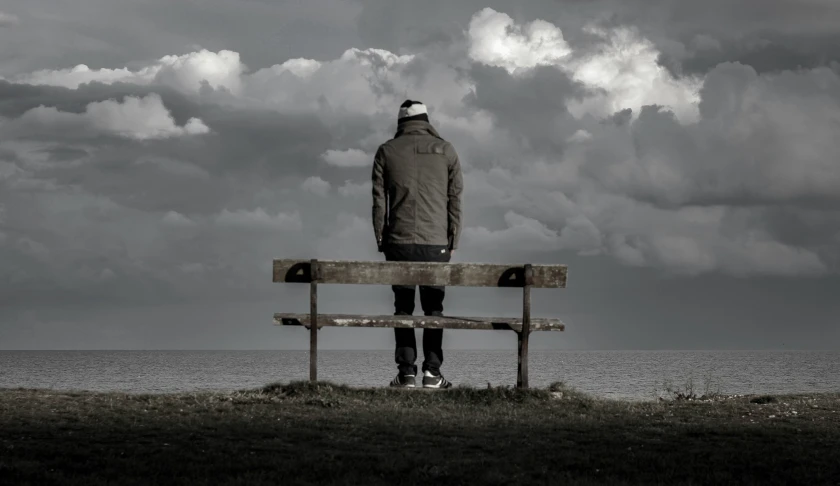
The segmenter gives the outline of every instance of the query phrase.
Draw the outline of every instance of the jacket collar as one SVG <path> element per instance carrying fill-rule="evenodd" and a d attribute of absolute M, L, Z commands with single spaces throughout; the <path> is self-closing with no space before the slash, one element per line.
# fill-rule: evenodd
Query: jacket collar
<path fill-rule="evenodd" d="M 412 120 L 398 124 L 397 131 L 395 135 L 395 138 L 405 134 L 426 133 L 438 138 L 442 138 L 433 126 L 428 122 L 421 120 Z"/>

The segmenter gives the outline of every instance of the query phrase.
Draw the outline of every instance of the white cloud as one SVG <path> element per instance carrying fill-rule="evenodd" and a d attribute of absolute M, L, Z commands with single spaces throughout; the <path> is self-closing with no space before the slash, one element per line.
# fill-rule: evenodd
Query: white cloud
<path fill-rule="evenodd" d="M 264 83 L 272 81 L 275 78 L 281 76 L 285 73 L 288 73 L 302 79 L 306 79 L 310 77 L 320 69 L 323 64 L 317 60 L 301 58 L 290 59 L 280 64 L 277 64 L 270 67 L 261 69 L 249 76 L 251 83 Z"/>
<path fill-rule="evenodd" d="M 583 100 L 571 102 L 568 107 L 575 116 L 580 117 L 588 113 L 598 116 L 606 116 L 626 108 L 638 112 L 643 105 L 658 104 L 669 107 L 683 120 L 691 121 L 697 118 L 698 89 L 702 80 L 693 78 L 677 79 L 657 63 L 659 53 L 653 44 L 628 26 L 606 30 L 589 26 L 586 31 L 602 38 L 601 44 L 591 51 L 575 51 L 565 42 L 561 29 L 548 22 L 538 20 L 522 25 L 517 25 L 509 15 L 486 8 L 473 16 L 467 33 L 469 44 L 468 54 L 472 60 L 488 65 L 502 67 L 512 74 L 525 75 L 531 67 L 550 64 L 569 74 L 571 78 L 582 83 L 592 92 Z"/>
<path fill-rule="evenodd" d="M 404 68 L 415 59 L 415 55 L 400 55 L 381 49 L 365 49 L 349 48 L 337 59 L 327 61 L 299 58 L 249 72 L 237 52 L 226 50 L 215 52 L 202 50 L 178 56 L 165 56 L 137 69 L 121 68 L 91 69 L 83 63 L 72 68 L 42 70 L 11 77 L 10 82 L 62 86 L 74 89 L 83 83 L 95 81 L 107 84 L 121 82 L 143 85 L 163 84 L 190 95 L 197 95 L 204 80 L 211 87 L 229 91 L 234 97 L 213 96 L 202 92 L 202 99 L 237 103 L 246 107 L 272 108 L 289 113 L 317 114 L 328 125 L 343 124 L 348 117 L 369 116 L 386 113 L 396 121 L 397 108 L 407 94 L 421 98 L 434 110 L 458 112 L 461 98 L 469 92 L 470 83 L 449 66 L 431 66 L 421 79 L 405 73 Z"/>
<path fill-rule="evenodd" d="M 328 150 L 321 155 L 322 159 L 329 164 L 338 167 L 354 168 L 367 167 L 372 167 L 374 157 L 361 150 L 352 148 L 345 150 Z"/>
<path fill-rule="evenodd" d="M 221 50 L 216 53 L 203 49 L 198 51 L 178 56 L 174 55 L 165 56 L 150 64 L 135 71 L 125 68 L 107 69 L 90 69 L 86 64 L 80 64 L 71 68 L 50 70 L 46 69 L 11 78 L 12 82 L 36 85 L 53 85 L 76 89 L 79 85 L 93 81 L 107 84 L 122 82 L 144 85 L 159 83 L 187 92 L 197 92 L 204 81 L 214 88 L 225 88 L 234 93 L 239 93 L 241 88 L 241 75 L 246 68 L 240 61 L 239 53 L 227 50 Z"/>
<path fill-rule="evenodd" d="M 106 84 L 117 82 L 124 82 L 138 84 L 148 84 L 154 77 L 153 69 L 145 68 L 134 73 L 126 68 L 109 69 L 105 68 L 92 70 L 86 64 L 80 64 L 71 68 L 51 70 L 47 69 L 35 71 L 27 74 L 11 77 L 10 81 L 21 84 L 58 86 L 75 89 L 80 85 L 94 81 Z"/>
<path fill-rule="evenodd" d="M 579 117 L 586 113 L 605 116 L 630 107 L 636 114 L 645 105 L 656 104 L 665 106 L 674 112 L 683 121 L 696 121 L 701 79 L 685 77 L 677 79 L 658 63 L 659 53 L 652 42 L 644 38 L 633 28 L 622 27 L 608 31 L 591 27 L 590 32 L 601 36 L 604 42 L 595 52 L 574 56 L 566 65 L 561 65 L 574 79 L 583 83 L 589 88 L 600 93 L 589 97 L 579 102 L 570 103 L 569 108 L 572 113 Z"/>
<path fill-rule="evenodd" d="M 490 65 L 503 67 L 512 73 L 521 68 L 530 68 L 540 65 L 553 65 L 570 54 L 571 50 L 563 37 L 562 31 L 551 23 L 541 20 L 536 20 L 522 26 L 517 25 L 509 15 L 489 8 L 485 8 L 472 16 L 468 29 L 469 43 L 469 56 L 474 60 Z"/>
<path fill-rule="evenodd" d="M 89 103 L 83 113 L 63 112 L 54 107 L 41 106 L 28 110 L 17 120 L 25 126 L 35 126 L 64 131 L 72 133 L 82 130 L 106 133 L 137 140 L 162 139 L 180 136 L 205 134 L 210 130 L 200 119 L 192 118 L 182 127 L 177 126 L 173 118 L 164 105 L 159 95 L 153 93 L 141 98 L 127 95 L 122 101 L 108 100 Z"/>
<path fill-rule="evenodd" d="M 382 49 L 360 49 L 352 48 L 347 50 L 337 59 L 325 62 L 299 58 L 258 70 L 243 77 L 244 89 L 248 97 L 283 109 L 310 112 L 323 111 L 327 121 L 335 122 L 332 117 L 352 115 L 370 115 L 387 111 L 396 114 L 397 96 L 382 96 L 383 92 L 395 87 L 407 87 L 400 74 L 401 69 L 413 59 L 413 55 L 398 55 Z"/>
<path fill-rule="evenodd" d="M 241 91 L 241 75 L 246 68 L 240 61 L 239 53 L 228 50 L 221 50 L 217 53 L 204 49 L 200 51 L 178 56 L 166 56 L 160 59 L 155 76 L 155 81 L 177 88 L 183 91 L 197 91 L 203 82 L 207 82 L 212 88 L 225 88 L 235 94 Z"/>
<path fill-rule="evenodd" d="M 248 73 L 237 52 L 226 50 L 215 52 L 204 49 L 186 54 L 165 56 L 136 70 L 126 68 L 92 69 L 83 64 L 67 69 L 43 70 L 11 78 L 13 82 L 56 85 L 76 88 L 82 83 L 93 81 L 108 83 L 119 81 L 146 85 L 161 83 L 187 93 L 197 93 L 203 81 L 215 88 L 225 89 L 255 104 L 268 103 L 277 108 L 310 112 L 326 110 L 330 115 L 392 113 L 402 97 L 410 93 L 442 112 L 458 112 L 451 106 L 475 87 L 451 66 L 428 65 L 423 80 L 403 74 L 403 68 L 415 59 L 415 55 L 400 55 L 384 50 L 350 48 L 337 59 L 324 62 L 305 58 L 296 58 Z M 699 79 L 687 78 L 676 79 L 657 63 L 659 53 L 652 43 L 627 26 L 606 31 L 590 26 L 589 33 L 603 37 L 601 45 L 590 51 L 574 51 L 564 39 L 561 29 L 548 22 L 538 19 L 518 26 L 507 13 L 486 8 L 473 15 L 467 31 L 469 59 L 486 64 L 503 67 L 513 73 L 525 73 L 537 65 L 554 65 L 591 89 L 591 96 L 568 106 L 577 117 L 589 112 L 600 117 L 628 107 L 637 113 L 642 105 L 655 103 L 669 107 L 682 119 L 691 121 L 695 116 Z"/>
<path fill-rule="evenodd" d="M 303 181 L 301 186 L 303 190 L 307 191 L 320 196 L 327 196 L 329 192 L 331 187 L 329 183 L 317 176 L 311 176 Z"/>
<path fill-rule="evenodd" d="M 399 86 L 400 91 L 411 88 L 410 82 L 402 78 L 400 71 L 413 59 L 414 55 L 398 55 L 382 49 L 351 49 L 346 50 L 338 59 L 322 62 L 311 59 L 297 58 L 248 73 L 237 52 L 228 50 L 213 52 L 205 49 L 177 56 L 165 56 L 133 71 L 125 67 L 112 69 L 91 69 L 83 63 L 72 68 L 41 70 L 9 78 L 12 82 L 39 85 L 54 85 L 76 89 L 81 84 L 94 81 L 107 84 L 122 82 L 143 85 L 163 84 L 189 94 L 197 94 L 204 82 L 213 88 L 226 90 L 235 95 L 240 102 L 262 107 L 268 104 L 274 108 L 302 112 L 325 110 L 333 116 L 356 114 L 373 114 L 385 111 L 392 112 L 396 117 L 397 96 L 383 98 L 382 93 L 394 86 Z M 437 86 L 432 93 L 441 91 Z"/>

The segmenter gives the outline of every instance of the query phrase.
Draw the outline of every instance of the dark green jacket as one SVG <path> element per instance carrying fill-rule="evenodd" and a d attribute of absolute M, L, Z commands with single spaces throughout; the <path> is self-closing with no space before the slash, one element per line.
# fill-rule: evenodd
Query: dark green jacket
<path fill-rule="evenodd" d="M 399 125 L 395 137 L 379 147 L 375 155 L 372 174 L 373 224 L 376 240 L 379 245 L 391 243 L 410 244 L 444 245 L 453 250 L 457 248 L 461 230 L 461 197 L 463 189 L 462 175 L 458 156 L 453 146 L 441 137 L 429 122 L 413 120 Z"/>

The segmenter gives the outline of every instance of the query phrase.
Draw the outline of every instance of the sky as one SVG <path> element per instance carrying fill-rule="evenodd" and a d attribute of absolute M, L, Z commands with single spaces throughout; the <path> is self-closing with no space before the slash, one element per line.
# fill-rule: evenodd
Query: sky
<path fill-rule="evenodd" d="M 0 349 L 307 349 L 307 331 L 273 326 L 273 312 L 308 312 L 308 285 L 271 283 L 272 258 L 379 260 L 370 219 L 370 173 L 375 149 L 394 135 L 399 104 L 407 98 L 424 101 L 435 126 L 457 149 L 464 173 L 463 234 L 453 261 L 567 264 L 568 288 L 533 290 L 532 316 L 563 319 L 566 332 L 536 333 L 531 342 L 536 349 L 840 349 L 840 50 L 840 4 L 835 0 L 530 0 L 526 1 L 260 0 L 73 0 L 0 1 Z M 444 306 L 448 315 L 518 316 L 522 293 L 513 289 L 449 288 Z M 319 309 L 327 313 L 389 314 L 393 308 L 388 286 L 321 286 Z M 324 329 L 319 336 L 325 349 L 388 349 L 394 345 L 390 329 Z M 515 348 L 515 334 L 503 331 L 446 331 L 445 349 Z"/>

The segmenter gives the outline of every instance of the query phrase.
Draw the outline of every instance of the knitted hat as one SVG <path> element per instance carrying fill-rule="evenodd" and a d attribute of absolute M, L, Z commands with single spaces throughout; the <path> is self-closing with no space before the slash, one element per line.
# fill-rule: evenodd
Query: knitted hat
<path fill-rule="evenodd" d="M 406 100 L 400 106 L 398 118 L 398 123 L 415 120 L 420 120 L 428 122 L 429 120 L 426 107 L 422 102 L 418 101 Z"/>

